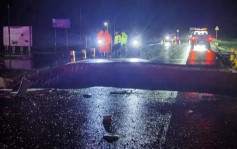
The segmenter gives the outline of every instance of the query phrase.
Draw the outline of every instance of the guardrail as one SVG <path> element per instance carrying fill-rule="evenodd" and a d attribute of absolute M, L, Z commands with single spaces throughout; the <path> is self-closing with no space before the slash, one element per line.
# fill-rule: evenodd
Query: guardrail
<path fill-rule="evenodd" d="M 215 50 L 215 51 L 221 58 L 224 64 L 230 67 L 230 68 L 234 68 L 236 67 L 237 69 L 237 63 L 236 59 L 237 57 L 235 53 L 235 48 L 234 50 L 232 47 L 230 51 L 226 49 L 227 50 L 220 49 L 220 45 L 218 40 L 214 40 L 212 44 L 212 49 Z M 236 64 L 235 62 L 236 60 Z"/>

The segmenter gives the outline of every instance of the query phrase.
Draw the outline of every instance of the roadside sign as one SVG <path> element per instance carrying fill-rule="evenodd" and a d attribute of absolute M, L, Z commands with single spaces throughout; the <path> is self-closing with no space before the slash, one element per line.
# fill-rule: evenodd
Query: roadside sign
<path fill-rule="evenodd" d="M 56 40 L 57 36 L 56 29 L 59 28 L 64 28 L 66 31 L 66 39 L 67 51 L 68 49 L 68 34 L 67 29 L 71 28 L 70 27 L 70 19 L 52 19 L 52 26 L 55 30 L 55 44 L 54 42 L 55 46 L 55 52 L 57 48 L 57 44 Z"/>
<path fill-rule="evenodd" d="M 70 19 L 52 19 L 52 27 L 55 28 L 67 28 L 65 29 L 70 28 Z"/>
<path fill-rule="evenodd" d="M 32 27 L 30 26 L 11 26 L 10 29 L 10 46 L 20 46 L 18 47 L 23 46 L 32 46 Z M 8 26 L 4 26 L 3 29 L 3 45 L 5 46 L 9 46 L 9 33 Z"/>

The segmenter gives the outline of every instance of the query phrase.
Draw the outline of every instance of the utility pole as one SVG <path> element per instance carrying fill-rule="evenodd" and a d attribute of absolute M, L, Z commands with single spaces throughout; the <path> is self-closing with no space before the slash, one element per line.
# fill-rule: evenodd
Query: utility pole
<path fill-rule="evenodd" d="M 55 29 L 55 40 L 54 44 L 55 48 L 55 53 L 57 50 L 57 36 L 56 27 Z"/>
<path fill-rule="evenodd" d="M 11 68 L 11 41 L 10 28 L 10 5 L 8 2 L 8 28 L 9 40 L 8 38 L 9 42 L 9 48 L 10 62 L 10 70 Z"/>
<path fill-rule="evenodd" d="M 79 29 L 80 35 L 79 33 L 80 38 L 79 36 L 80 40 L 80 45 L 81 43 L 81 16 L 82 18 L 81 13 L 81 9 L 80 7 L 79 13 L 80 17 L 79 15 Z"/>

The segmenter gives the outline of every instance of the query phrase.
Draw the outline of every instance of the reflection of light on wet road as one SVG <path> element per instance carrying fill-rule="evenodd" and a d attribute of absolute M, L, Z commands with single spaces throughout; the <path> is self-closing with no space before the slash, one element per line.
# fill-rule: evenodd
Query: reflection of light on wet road
<path fill-rule="evenodd" d="M 77 63 L 106 63 L 113 62 L 109 59 L 88 59 L 86 60 L 81 60 L 74 62 Z M 68 64 L 70 64 L 69 62 Z"/>
<path fill-rule="evenodd" d="M 129 62 L 133 63 L 140 62 L 149 62 L 149 61 L 144 59 L 138 58 L 111 58 L 107 59 L 93 59 L 81 60 L 74 63 L 108 63 L 123 62 Z M 70 64 L 69 62 L 68 64 Z"/>
<path fill-rule="evenodd" d="M 213 97 L 213 94 L 205 93 L 189 92 L 185 92 L 187 93 L 183 93 L 185 97 L 189 97 L 184 99 L 186 100 L 185 101 L 189 100 L 189 101 L 193 102 L 197 102 L 206 98 L 210 98 Z"/>
<path fill-rule="evenodd" d="M 176 91 L 153 91 L 145 90 L 123 89 L 115 88 L 93 87 L 94 88 L 83 89 L 81 93 L 91 93 L 93 97 L 83 100 L 84 105 L 87 110 L 86 114 L 86 122 L 80 130 L 84 134 L 82 139 L 82 144 L 87 144 L 86 147 L 90 148 L 94 145 L 89 143 L 94 141 L 95 139 L 94 144 L 98 144 L 102 137 L 106 133 L 102 125 L 102 117 L 105 115 L 112 115 L 113 119 L 112 125 L 112 129 L 114 133 L 119 135 L 120 139 L 113 144 L 112 147 L 124 148 L 124 144 L 128 148 L 134 147 L 137 148 L 141 147 L 146 144 L 157 144 L 152 147 L 159 147 L 164 145 L 166 140 L 166 136 L 169 126 L 170 120 L 172 115 L 170 110 L 160 112 L 159 108 L 158 108 L 161 103 L 165 103 L 170 104 L 174 103 L 176 99 L 177 93 Z M 102 140 L 101 144 L 103 147 L 108 146 L 112 145 Z M 109 94 L 112 92 L 120 92 L 122 91 L 128 91 L 123 94 Z"/>
<path fill-rule="evenodd" d="M 171 45 L 171 43 L 170 42 L 166 42 L 164 45 L 167 50 Z"/>
<path fill-rule="evenodd" d="M 170 111 L 164 114 L 159 112 L 159 108 L 157 110 L 155 106 L 160 103 L 173 103 L 178 93 L 174 91 L 153 91 L 137 90 L 133 90 L 132 94 L 126 97 L 124 105 L 124 114 L 120 121 L 118 125 L 118 132 L 122 134 L 126 134 L 126 137 L 121 139 L 122 142 L 128 143 L 132 146 L 136 148 L 142 147 L 142 145 L 149 144 L 157 144 L 156 148 L 164 145 L 166 140 L 166 135 L 168 131 L 169 125 L 171 119 L 171 115 L 172 115 Z"/>
<path fill-rule="evenodd" d="M 205 45 L 198 45 L 194 46 L 194 49 L 192 50 L 197 51 L 207 51 L 208 50 Z"/>
<path fill-rule="evenodd" d="M 95 59 L 96 64 L 97 63 L 101 63 L 108 62 L 108 60 L 102 59 Z"/>
<path fill-rule="evenodd" d="M 4 60 L 4 66 L 9 69 L 9 68 L 14 69 L 30 70 L 33 69 L 33 63 L 31 59 L 14 59 L 10 60 Z"/>
<path fill-rule="evenodd" d="M 138 62 L 141 61 L 137 58 L 131 58 L 130 57 L 129 62 Z"/>
<path fill-rule="evenodd" d="M 216 57 L 215 52 L 211 50 L 201 51 L 199 51 L 191 50 L 189 54 L 189 58 L 188 59 L 187 64 L 192 65 L 215 65 Z"/>

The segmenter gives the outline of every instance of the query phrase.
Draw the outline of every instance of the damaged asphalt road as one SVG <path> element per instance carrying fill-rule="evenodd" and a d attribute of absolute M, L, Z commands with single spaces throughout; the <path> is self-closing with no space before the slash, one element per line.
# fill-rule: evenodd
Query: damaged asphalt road
<path fill-rule="evenodd" d="M 237 128 L 237 97 L 224 96 L 209 94 L 171 91 L 124 89 L 119 88 L 97 87 L 83 89 L 65 90 L 49 89 L 37 90 L 30 89 L 24 97 L 11 99 L 2 99 L 0 109 L 0 147 L 3 148 L 130 148 L 229 148 L 236 148 Z M 103 118 L 108 115 L 112 116 L 111 130 L 112 134 L 108 134 L 103 125 Z M 108 139 L 115 139 L 110 143 L 105 138 L 114 137 Z M 86 95 L 91 98 L 85 98 Z"/>

